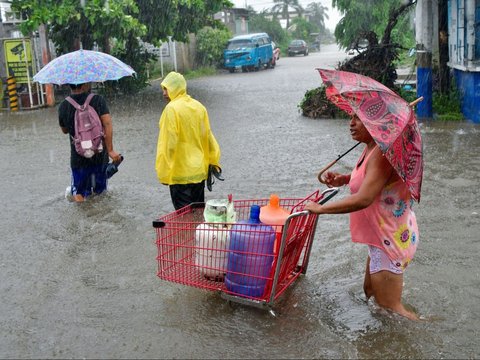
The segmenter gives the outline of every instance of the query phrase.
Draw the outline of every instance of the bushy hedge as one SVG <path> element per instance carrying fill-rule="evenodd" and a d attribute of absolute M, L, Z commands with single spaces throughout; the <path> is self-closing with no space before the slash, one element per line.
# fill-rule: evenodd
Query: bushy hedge
<path fill-rule="evenodd" d="M 197 62 L 199 66 L 213 66 L 219 68 L 223 66 L 223 51 L 225 48 L 228 41 L 232 36 L 231 32 L 227 29 L 205 27 L 197 33 L 196 40 Z"/>

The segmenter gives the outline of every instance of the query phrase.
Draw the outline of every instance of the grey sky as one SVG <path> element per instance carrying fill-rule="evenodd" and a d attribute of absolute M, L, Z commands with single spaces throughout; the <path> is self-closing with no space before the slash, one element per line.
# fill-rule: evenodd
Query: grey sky
<path fill-rule="evenodd" d="M 341 16 L 337 10 L 332 8 L 330 0 L 299 0 L 299 3 L 304 7 L 313 2 L 319 2 L 330 10 L 326 11 L 330 19 L 325 19 L 325 24 L 327 28 L 333 31 Z M 230 0 L 234 5 L 235 7 L 239 7 L 252 6 L 256 11 L 260 11 L 264 9 L 271 8 L 274 4 L 274 0 Z"/>

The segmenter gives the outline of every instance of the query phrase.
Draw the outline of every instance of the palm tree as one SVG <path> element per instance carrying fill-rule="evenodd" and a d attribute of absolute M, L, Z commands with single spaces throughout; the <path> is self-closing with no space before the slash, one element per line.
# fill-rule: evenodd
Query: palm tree
<path fill-rule="evenodd" d="M 271 8 L 272 13 L 276 14 L 280 14 L 281 13 L 283 18 L 286 19 L 286 28 L 288 29 L 290 24 L 289 7 L 293 8 L 298 14 L 301 17 L 304 10 L 302 6 L 300 5 L 298 0 L 274 0 L 275 5 Z"/>
<path fill-rule="evenodd" d="M 309 4 L 308 5 L 306 9 L 310 14 L 310 22 L 311 22 L 318 26 L 322 33 L 325 29 L 325 19 L 329 19 L 329 17 L 327 13 L 328 8 L 325 6 L 321 5 L 321 3 L 317 2 L 313 2 Z"/>

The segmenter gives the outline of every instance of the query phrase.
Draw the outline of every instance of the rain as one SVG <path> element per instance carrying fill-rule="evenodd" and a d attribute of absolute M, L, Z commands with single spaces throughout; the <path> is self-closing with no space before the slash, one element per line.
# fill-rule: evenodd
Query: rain
<path fill-rule="evenodd" d="M 104 94 L 112 116 L 114 148 L 126 158 L 109 182 L 107 192 L 78 204 L 65 200 L 65 188 L 71 183 L 69 138 L 59 129 L 57 109 L 67 92 L 56 93 L 56 106 L 0 113 L 1 184 L 0 201 L 3 207 L 0 225 L 1 313 L 0 358 L 410 358 L 477 358 L 480 353 L 478 342 L 480 303 L 479 271 L 476 266 L 480 194 L 478 187 L 480 132 L 478 125 L 469 121 L 420 120 L 419 124 L 424 146 L 424 176 L 421 202 L 414 207 L 421 233 L 417 253 L 405 273 L 403 297 L 406 305 L 421 315 L 422 321 L 409 321 L 379 308 L 373 301 L 365 301 L 362 287 L 367 247 L 351 242 L 348 215 L 320 215 L 306 274 L 299 277 L 275 302 L 271 311 L 223 299 L 219 293 L 158 279 L 156 234 L 151 221 L 174 211 L 168 188 L 157 181 L 155 163 L 159 118 L 166 104 L 157 80 L 134 96 L 117 91 Z M 307 91 L 322 85 L 316 67 L 331 69 L 350 56 L 334 43 L 322 44 L 321 51 L 291 58 L 282 54 L 274 68 L 250 72 L 219 70 L 213 75 L 188 78 L 188 93 L 207 107 L 211 126 L 222 152 L 221 163 L 225 181 L 216 181 L 206 199 L 225 199 L 230 193 L 235 200 L 268 198 L 274 192 L 282 198 L 302 198 L 326 187 L 317 181 L 317 171 L 355 144 L 349 134 L 349 119 L 335 118 L 314 119 L 303 116 L 298 106 Z M 334 171 L 351 172 L 362 150 L 357 148 L 337 162 Z M 333 200 L 349 195 L 349 187 L 342 187 Z M 92 91 L 101 93 L 104 89 L 100 83 Z"/>

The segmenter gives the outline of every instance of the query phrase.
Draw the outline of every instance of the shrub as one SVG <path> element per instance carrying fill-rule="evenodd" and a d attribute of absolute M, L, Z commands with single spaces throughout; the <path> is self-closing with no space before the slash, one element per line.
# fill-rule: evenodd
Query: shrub
<path fill-rule="evenodd" d="M 196 38 L 197 61 L 200 66 L 210 67 L 208 66 L 223 67 L 223 52 L 229 39 L 231 38 L 231 34 L 229 30 L 209 27 L 205 27 L 199 31 Z"/>
<path fill-rule="evenodd" d="M 302 115 L 313 118 L 334 118 L 338 117 L 343 118 L 348 118 L 348 114 L 341 110 L 336 106 L 326 99 L 325 89 L 327 89 L 323 85 L 313 90 L 308 90 L 305 95 L 298 107 L 302 111 Z"/>

